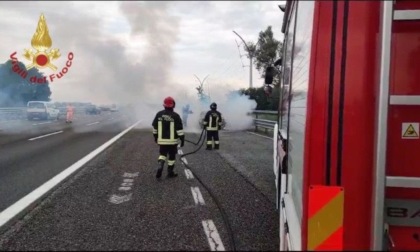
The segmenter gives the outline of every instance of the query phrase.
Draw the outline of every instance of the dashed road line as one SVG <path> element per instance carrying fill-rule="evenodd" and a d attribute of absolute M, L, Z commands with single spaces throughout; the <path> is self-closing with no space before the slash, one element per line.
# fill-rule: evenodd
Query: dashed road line
<path fill-rule="evenodd" d="M 194 177 L 191 171 L 192 170 L 187 169 L 184 169 L 185 174 L 187 179 L 194 179 Z"/>
<path fill-rule="evenodd" d="M 205 205 L 205 203 L 202 195 L 199 188 L 197 187 L 191 187 L 191 191 L 196 205 L 200 204 L 201 205 Z"/>
<path fill-rule="evenodd" d="M 52 123 L 50 120 L 49 122 L 46 122 L 31 124 L 35 126 L 37 125 L 40 125 Z"/>
<path fill-rule="evenodd" d="M 131 126 L 114 137 L 90 153 L 46 182 L 33 191 L 28 194 L 6 209 L 0 212 L 0 228 L 1 228 L 10 222 L 26 209 L 36 202 L 40 200 L 45 194 L 54 188 L 60 183 L 95 157 L 102 152 L 132 129 L 142 121 L 140 120 Z"/>
<path fill-rule="evenodd" d="M 209 245 L 210 245 L 211 251 L 225 251 L 225 249 L 220 237 L 220 236 L 214 223 L 212 220 L 203 220 L 202 223 L 203 227 L 207 237 Z"/>
<path fill-rule="evenodd" d="M 94 124 L 98 124 L 100 122 L 95 122 L 87 124 L 87 126 L 94 125 Z"/>
<path fill-rule="evenodd" d="M 64 132 L 62 131 L 56 131 L 58 132 L 54 132 L 49 134 L 44 135 L 29 139 L 27 140 L 31 141 L 46 137 L 53 135 L 54 135 Z"/>

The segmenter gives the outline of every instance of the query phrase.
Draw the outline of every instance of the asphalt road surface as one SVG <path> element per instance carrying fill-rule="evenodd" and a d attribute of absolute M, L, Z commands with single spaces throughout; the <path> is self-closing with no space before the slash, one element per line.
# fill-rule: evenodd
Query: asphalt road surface
<path fill-rule="evenodd" d="M 126 128 L 128 123 L 133 120 L 127 120 L 124 115 L 117 113 L 105 113 L 99 116 L 76 115 L 72 124 L 66 124 L 64 119 L 57 121 L 11 121 L 0 125 L 3 130 L 0 134 L 0 212 L 9 206 L 33 190 L 101 145 Z"/>
<path fill-rule="evenodd" d="M 56 189 L 34 209 L 0 235 L 0 250 L 177 250 L 200 251 L 244 250 L 265 251 L 278 250 L 279 239 L 278 214 L 275 208 L 275 192 L 271 160 L 272 156 L 272 140 L 245 132 L 226 132 L 221 134 L 221 151 L 207 151 L 202 148 L 195 153 L 185 157 L 186 167 L 178 158 L 175 169 L 179 176 L 171 179 L 166 178 L 166 169 L 160 182 L 155 178 L 158 150 L 149 129 L 143 130 L 132 130 L 88 163 L 82 169 Z M 96 117 L 84 116 L 72 125 L 59 122 L 44 124 L 42 134 L 58 130 L 64 132 L 33 140 L 40 131 L 9 135 L 0 144 L 0 212 L 4 209 L 108 140 L 136 121 L 121 114 L 107 114 Z M 178 152 L 186 154 L 199 147 L 188 143 Z M 198 134 L 187 134 L 187 139 L 198 141 Z M 21 124 L 20 129 L 31 128 Z"/>

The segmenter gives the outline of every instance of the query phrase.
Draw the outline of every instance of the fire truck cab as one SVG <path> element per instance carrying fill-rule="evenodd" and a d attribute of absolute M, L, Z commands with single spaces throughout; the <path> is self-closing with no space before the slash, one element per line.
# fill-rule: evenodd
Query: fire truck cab
<path fill-rule="evenodd" d="M 280 222 L 280 250 L 420 250 L 420 65 L 417 61 L 420 57 L 420 1 L 292 1 L 288 0 L 284 9 L 284 18 L 282 30 L 284 37 L 282 60 L 277 72 L 281 74 L 281 84 L 283 88 L 280 101 L 278 122 L 275 126 L 273 164 L 276 181 Z"/>

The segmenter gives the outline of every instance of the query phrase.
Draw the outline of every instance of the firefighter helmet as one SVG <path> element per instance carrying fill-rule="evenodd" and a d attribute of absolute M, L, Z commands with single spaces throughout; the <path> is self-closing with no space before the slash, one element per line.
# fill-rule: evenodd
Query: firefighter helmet
<path fill-rule="evenodd" d="M 164 107 L 167 108 L 174 108 L 175 106 L 175 102 L 173 98 L 169 96 L 165 98 L 163 104 Z"/>
<path fill-rule="evenodd" d="M 214 110 L 217 109 L 217 104 L 213 102 L 210 106 L 210 109 Z"/>

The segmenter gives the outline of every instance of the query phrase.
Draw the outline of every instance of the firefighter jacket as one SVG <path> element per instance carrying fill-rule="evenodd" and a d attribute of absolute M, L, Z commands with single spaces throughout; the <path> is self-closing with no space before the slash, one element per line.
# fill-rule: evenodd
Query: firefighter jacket
<path fill-rule="evenodd" d="M 216 131 L 221 129 L 222 123 L 222 116 L 220 112 L 215 110 L 211 110 L 206 113 L 203 123 L 206 128 L 207 131 Z"/>
<path fill-rule="evenodd" d="M 156 115 L 154 119 L 152 124 L 153 128 L 153 133 L 156 142 L 160 145 L 174 145 L 178 144 L 178 140 L 179 138 L 183 144 L 184 140 L 184 134 L 182 121 L 179 115 L 172 110 L 166 109 L 165 110 L 159 111 Z"/>

